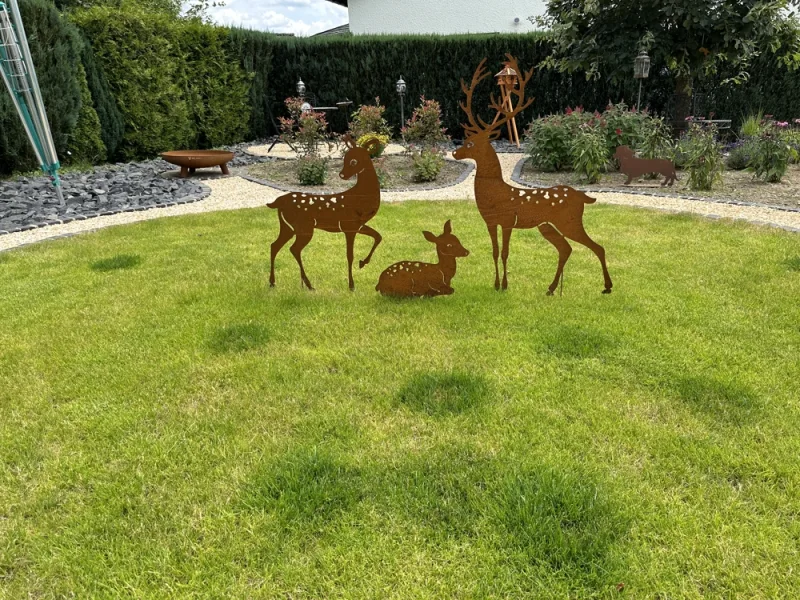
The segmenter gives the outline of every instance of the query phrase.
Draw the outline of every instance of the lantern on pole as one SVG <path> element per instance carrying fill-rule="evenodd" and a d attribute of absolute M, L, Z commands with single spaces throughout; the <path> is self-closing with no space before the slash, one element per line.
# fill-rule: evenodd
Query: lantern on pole
<path fill-rule="evenodd" d="M 296 89 L 297 93 L 300 98 L 304 98 L 306 91 L 306 86 L 304 82 L 303 82 L 301 78 L 299 78 L 296 85 Z"/>
<path fill-rule="evenodd" d="M 64 201 L 58 170 L 60 166 L 54 145 L 45 109 L 19 9 L 17 0 L 0 0 L 0 74 L 10 94 L 41 168 L 50 178 L 55 188 L 59 201 L 63 205 Z"/>
<path fill-rule="evenodd" d="M 399 79 L 396 83 L 396 91 L 400 97 L 401 111 L 401 128 L 405 125 L 404 110 L 404 97 L 406 93 L 407 89 L 407 85 L 403 78 L 402 74 Z"/>
<path fill-rule="evenodd" d="M 642 50 L 635 59 L 634 64 L 634 78 L 639 80 L 639 89 L 637 105 L 637 111 L 641 110 L 640 109 L 642 85 L 642 80 L 649 77 L 650 63 L 650 58 L 644 50 Z"/>

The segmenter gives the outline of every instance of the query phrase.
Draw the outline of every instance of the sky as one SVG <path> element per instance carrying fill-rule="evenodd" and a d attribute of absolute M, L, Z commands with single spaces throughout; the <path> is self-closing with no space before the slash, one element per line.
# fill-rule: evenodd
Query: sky
<path fill-rule="evenodd" d="M 209 15 L 214 22 L 223 25 L 231 25 L 276 33 L 293 33 L 298 36 L 308 36 L 344 24 L 348 22 L 348 9 L 324 0 L 227 0 L 225 6 L 209 8 Z"/>

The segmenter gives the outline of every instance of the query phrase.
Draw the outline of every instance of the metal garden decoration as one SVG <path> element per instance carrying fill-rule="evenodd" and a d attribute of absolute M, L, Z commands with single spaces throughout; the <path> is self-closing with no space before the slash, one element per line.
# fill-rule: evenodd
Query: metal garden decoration
<path fill-rule="evenodd" d="M 633 151 L 627 146 L 619 146 L 615 152 L 615 156 L 620 166 L 619 171 L 627 176 L 626 185 L 630 185 L 633 179 L 652 173 L 656 173 L 666 177 L 660 186 L 672 186 L 678 177 L 673 162 L 665 159 L 643 159 L 636 157 Z"/>
<path fill-rule="evenodd" d="M 404 261 L 393 264 L 382 273 L 375 289 L 383 295 L 399 297 L 431 297 L 454 294 L 454 290 L 450 284 L 456 272 L 456 258 L 469 256 L 469 252 L 452 232 L 451 220 L 447 220 L 442 235 L 437 236 L 427 230 L 423 232 L 424 238 L 437 246 L 438 263 L 429 263 L 410 261 Z"/>
<path fill-rule="evenodd" d="M 64 202 L 58 170 L 60 168 L 39 86 L 18 5 L 16 0 L 0 0 L 0 72 L 22 122 L 41 168 L 51 179 L 61 204 Z"/>
<path fill-rule="evenodd" d="M 500 162 L 491 142 L 501 135 L 502 128 L 532 103 L 533 99 L 525 99 L 526 87 L 533 74 L 533 70 L 523 73 L 519 68 L 516 59 L 507 54 L 509 67 L 520 74 L 518 89 L 509 89 L 509 94 L 516 97 L 517 105 L 512 109 L 492 95 L 491 108 L 498 112 L 495 120 L 489 125 L 475 114 L 472 105 L 473 94 L 478 84 L 491 75 L 485 69 L 486 58 L 481 62 L 469 86 L 462 80 L 462 87 L 467 101 L 460 104 L 470 123 L 463 125 L 466 137 L 464 144 L 453 153 L 456 160 L 471 159 L 476 161 L 475 196 L 478 209 L 488 228 L 492 243 L 495 268 L 495 289 L 502 289 L 497 257 L 502 256 L 503 267 L 502 290 L 507 288 L 507 262 L 511 235 L 514 229 L 537 229 L 558 250 L 559 260 L 555 277 L 547 292 L 551 296 L 562 278 L 564 267 L 572 251 L 568 239 L 581 243 L 593 251 L 601 263 L 604 281 L 603 293 L 611 293 L 612 283 L 607 267 L 604 248 L 589 237 L 583 226 L 584 205 L 595 203 L 595 199 L 582 192 L 566 186 L 535 189 L 518 188 L 505 183 Z M 498 226 L 502 232 L 502 254 L 498 242 Z"/>
<path fill-rule="evenodd" d="M 375 144 L 381 143 L 375 138 L 363 147 L 358 146 L 349 135 L 343 138 L 348 148 L 340 175 L 343 180 L 349 180 L 357 175 L 357 184 L 344 192 L 329 194 L 314 194 L 298 192 L 290 192 L 279 197 L 267 206 L 278 210 L 280 228 L 278 237 L 271 246 L 270 287 L 275 285 L 275 257 L 290 239 L 296 238 L 290 249 L 297 262 L 300 270 L 301 281 L 309 290 L 313 288 L 305 272 L 301 255 L 303 249 L 311 240 L 316 229 L 346 235 L 349 289 L 354 290 L 352 269 L 355 235 L 360 234 L 372 237 L 374 241 L 372 248 L 366 258 L 359 262 L 359 269 L 368 264 L 382 238 L 377 231 L 366 225 L 378 212 L 380 205 L 380 184 L 370 154 Z"/>
<path fill-rule="evenodd" d="M 649 77 L 650 63 L 650 59 L 646 52 L 643 49 L 636 58 L 634 62 L 634 78 L 639 80 L 639 87 L 637 105 L 637 111 L 641 110 L 640 109 L 642 86 L 642 81 Z"/>

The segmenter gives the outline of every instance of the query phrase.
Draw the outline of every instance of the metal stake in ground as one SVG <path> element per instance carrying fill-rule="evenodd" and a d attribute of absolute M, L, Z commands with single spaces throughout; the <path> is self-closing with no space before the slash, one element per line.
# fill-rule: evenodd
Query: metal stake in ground
<path fill-rule="evenodd" d="M 42 169 L 50 178 L 55 188 L 60 204 L 65 204 L 58 171 L 60 165 L 56 152 L 22 20 L 16 0 L 0 1 L 0 72 L 24 127 Z"/>

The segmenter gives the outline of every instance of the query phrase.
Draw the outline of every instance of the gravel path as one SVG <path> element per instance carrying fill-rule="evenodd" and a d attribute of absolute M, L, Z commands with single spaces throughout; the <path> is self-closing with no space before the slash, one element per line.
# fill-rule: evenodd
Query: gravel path
<path fill-rule="evenodd" d="M 111 226 L 158 218 L 181 215 L 264 206 L 280 195 L 280 191 L 248 181 L 237 176 L 205 180 L 203 183 L 211 189 L 211 193 L 204 199 L 194 203 L 100 217 L 0 236 L 0 251 L 53 238 L 66 236 Z M 686 212 L 707 217 L 740 219 L 759 224 L 778 226 L 791 231 L 800 232 L 800 213 L 783 211 L 764 207 L 731 205 L 678 198 L 655 197 L 618 193 L 597 193 L 598 202 L 678 212 Z M 382 196 L 382 202 L 396 202 L 414 199 L 423 200 L 463 200 L 473 198 L 474 170 L 462 183 L 449 188 L 420 192 L 385 192 Z M 508 181 L 519 159 L 519 154 L 500 154 L 500 160 Z"/>

